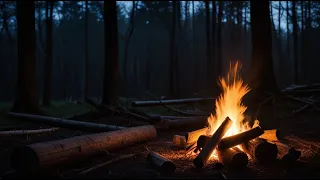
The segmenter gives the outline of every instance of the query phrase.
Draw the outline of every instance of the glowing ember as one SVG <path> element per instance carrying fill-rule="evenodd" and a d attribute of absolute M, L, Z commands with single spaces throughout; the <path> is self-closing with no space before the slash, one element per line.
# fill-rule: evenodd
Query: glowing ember
<path fill-rule="evenodd" d="M 209 125 L 209 129 L 206 135 L 212 135 L 222 123 L 227 116 L 233 121 L 231 128 L 227 132 L 224 137 L 231 136 L 245 131 L 250 129 L 247 122 L 245 123 L 243 122 L 244 118 L 244 112 L 248 108 L 241 103 L 242 99 L 244 95 L 250 91 L 248 85 L 244 84 L 240 76 L 239 71 L 242 68 L 238 61 L 234 64 L 230 64 L 230 68 L 227 77 L 221 78 L 219 80 L 223 91 L 221 95 L 217 98 L 215 103 L 216 113 L 214 116 L 212 113 L 208 119 Z M 218 158 L 215 150 L 211 156 L 211 158 Z M 236 146 L 241 150 L 242 150 L 240 146 Z"/>

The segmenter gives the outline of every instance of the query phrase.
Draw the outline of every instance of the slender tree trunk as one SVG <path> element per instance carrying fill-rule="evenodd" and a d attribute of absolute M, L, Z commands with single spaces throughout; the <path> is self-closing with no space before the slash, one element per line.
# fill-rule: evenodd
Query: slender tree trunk
<path fill-rule="evenodd" d="M 124 84 L 127 84 L 128 80 L 128 67 L 127 69 L 128 63 L 128 54 L 130 42 L 134 29 L 134 18 L 135 14 L 136 2 L 134 1 L 132 1 L 132 8 L 130 18 L 130 22 L 129 27 L 126 33 L 125 38 L 125 48 L 123 66 L 122 64 L 123 78 Z"/>
<path fill-rule="evenodd" d="M 299 70 L 298 53 L 298 32 L 296 10 L 296 1 L 294 0 L 292 2 L 292 13 L 293 31 L 293 37 L 294 55 L 294 83 L 297 84 L 299 83 Z"/>
<path fill-rule="evenodd" d="M 211 50 L 210 43 L 210 14 L 209 1 L 207 0 L 205 0 L 205 4 L 206 22 L 205 30 L 206 34 L 206 45 L 207 63 L 207 86 L 211 91 L 211 85 L 213 84 L 212 79 L 211 72 L 214 67 L 212 67 L 212 62 L 210 48 Z"/>
<path fill-rule="evenodd" d="M 216 77 L 221 75 L 222 61 L 222 17 L 223 3 L 224 3 L 223 1 L 219 1 L 219 7 L 218 16 L 218 20 L 217 37 L 217 62 L 216 73 L 217 73 Z"/>
<path fill-rule="evenodd" d="M 308 18 L 307 23 L 307 27 L 310 28 L 311 28 L 311 1 L 309 0 L 307 4 L 307 7 L 308 11 L 307 9 L 308 13 L 307 18 Z"/>
<path fill-rule="evenodd" d="M 300 50 L 301 54 L 300 56 L 301 68 L 301 72 L 302 70 L 301 74 L 303 77 L 304 66 L 305 68 L 304 64 L 306 63 L 304 63 L 305 47 L 305 34 L 304 30 L 305 26 L 305 16 L 304 1 L 300 1 L 301 5 L 301 36 L 300 40 L 301 39 L 300 43 L 301 51 Z"/>
<path fill-rule="evenodd" d="M 289 1 L 286 1 L 286 19 L 287 25 L 286 23 L 287 35 L 287 54 L 288 58 L 287 56 L 288 61 L 290 61 L 290 36 L 289 21 Z"/>
<path fill-rule="evenodd" d="M 45 70 L 44 74 L 45 74 L 44 88 L 43 99 L 43 103 L 41 103 L 45 106 L 50 106 L 51 102 L 52 82 L 52 32 L 53 12 L 53 6 L 54 2 L 51 0 L 50 1 L 46 1 L 46 59 Z M 50 12 L 50 16 L 49 14 Z"/>
<path fill-rule="evenodd" d="M 103 90 L 103 94 L 102 103 L 104 104 L 111 105 L 116 103 L 117 93 L 116 95 L 117 90 L 118 72 L 118 38 L 117 15 L 117 8 L 116 1 L 111 0 L 104 2 L 104 17 L 105 39 L 105 61 Z"/>
<path fill-rule="evenodd" d="M 196 26 L 195 21 L 196 21 L 195 16 L 195 10 L 194 1 L 192 1 L 192 34 L 193 32 L 192 37 L 193 46 L 192 44 L 193 66 L 193 84 L 195 88 L 195 90 L 198 90 L 199 83 L 198 79 L 199 75 L 198 77 L 199 72 L 198 63 L 196 56 L 196 50 L 195 50 L 197 46 L 196 30 Z"/>
<path fill-rule="evenodd" d="M 174 1 L 172 1 L 172 27 L 171 32 L 170 49 L 170 74 L 169 78 L 170 86 L 170 94 L 171 96 L 175 96 L 176 89 L 175 86 L 175 80 L 176 76 L 175 67 L 175 36 L 176 26 L 176 2 Z"/>
<path fill-rule="evenodd" d="M 85 78 L 84 87 L 84 95 L 85 99 L 88 98 L 88 90 L 89 86 L 88 82 L 89 76 L 88 71 L 89 67 L 88 58 L 89 60 L 88 40 L 89 42 L 88 35 L 88 10 L 89 12 L 88 5 L 88 0 L 86 0 L 85 3 L 85 35 L 84 39 L 85 43 L 85 47 L 84 64 L 84 74 Z"/>
<path fill-rule="evenodd" d="M 35 34 L 35 6 L 34 2 L 28 1 L 17 1 L 17 21 L 18 55 L 18 78 L 17 93 L 16 97 L 15 102 L 12 109 L 13 112 L 30 113 L 39 113 L 39 108 L 38 101 L 36 73 L 37 69 L 36 58 L 36 52 L 35 43 L 36 39 Z"/>
<path fill-rule="evenodd" d="M 207 83 L 213 85 L 213 92 L 216 92 L 218 90 L 217 83 L 213 83 L 215 82 L 213 81 L 217 79 L 215 69 L 217 68 L 214 66 L 214 62 L 216 62 L 216 18 L 217 20 L 216 11 L 216 1 L 212 1 L 212 59 L 210 61 L 210 69 L 211 69 L 210 71 L 208 66 L 208 74 L 210 78 L 209 82 Z"/>
<path fill-rule="evenodd" d="M 244 43 L 243 41 L 244 45 L 244 56 L 246 60 L 247 58 L 247 1 L 243 2 L 245 3 L 244 6 Z"/>
<path fill-rule="evenodd" d="M 277 86 L 274 74 L 273 66 L 272 49 L 272 32 L 270 15 L 269 6 L 269 1 L 250 1 L 250 15 L 251 19 L 252 55 L 251 74 L 252 72 L 251 78 L 249 82 L 250 86 L 253 90 L 254 96 L 253 103 L 254 108 L 262 99 L 263 92 L 272 92 L 276 94 L 279 92 Z"/>
<path fill-rule="evenodd" d="M 181 45 L 182 39 L 182 32 L 181 15 L 181 5 L 180 1 L 176 1 L 177 5 L 177 18 L 176 22 L 178 23 L 178 28 L 176 33 L 175 46 L 175 53 L 174 51 L 175 57 L 175 65 L 174 63 L 175 69 L 175 76 L 176 76 L 175 80 L 175 84 L 176 88 L 175 97 L 179 98 L 180 94 L 181 96 L 180 85 L 180 73 L 179 68 L 180 56 L 182 51 L 181 47 L 183 46 Z"/>

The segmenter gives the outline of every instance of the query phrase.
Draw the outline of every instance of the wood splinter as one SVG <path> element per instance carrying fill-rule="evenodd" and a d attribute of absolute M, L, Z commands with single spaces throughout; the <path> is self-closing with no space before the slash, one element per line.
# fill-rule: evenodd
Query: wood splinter
<path fill-rule="evenodd" d="M 170 160 L 159 154 L 155 152 L 150 151 L 150 152 L 147 156 L 147 160 L 153 165 L 157 168 L 163 173 L 171 173 L 175 172 L 176 168 L 176 165 Z"/>
<path fill-rule="evenodd" d="M 217 146 L 220 141 L 227 131 L 228 131 L 232 124 L 232 121 L 228 116 L 222 123 L 201 151 L 198 155 L 194 160 L 193 162 L 196 167 L 198 168 L 202 168 L 207 162 L 214 150 Z"/>

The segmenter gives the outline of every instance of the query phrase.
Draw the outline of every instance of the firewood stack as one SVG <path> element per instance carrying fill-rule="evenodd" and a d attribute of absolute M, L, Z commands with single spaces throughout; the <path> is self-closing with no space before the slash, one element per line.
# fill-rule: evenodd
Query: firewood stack
<path fill-rule="evenodd" d="M 227 167 L 243 168 L 247 166 L 249 159 L 255 162 L 266 164 L 274 162 L 278 159 L 285 165 L 293 164 L 301 156 L 301 152 L 290 147 L 281 141 L 279 129 L 263 130 L 258 124 L 254 124 L 251 129 L 241 133 L 232 136 L 224 137 L 226 133 L 230 128 L 232 124 L 232 121 L 228 116 L 213 135 L 207 135 L 209 128 L 205 128 L 186 133 L 185 136 L 175 135 L 173 140 L 173 144 L 178 147 L 187 149 L 187 154 L 196 153 L 197 155 L 193 162 L 197 168 L 201 168 L 207 163 L 210 158 L 214 158 Z"/>

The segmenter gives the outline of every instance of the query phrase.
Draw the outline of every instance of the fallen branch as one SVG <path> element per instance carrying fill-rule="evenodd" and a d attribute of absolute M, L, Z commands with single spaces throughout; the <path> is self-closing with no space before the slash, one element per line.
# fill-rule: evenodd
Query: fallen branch
<path fill-rule="evenodd" d="M 59 118 L 44 116 L 26 114 L 16 113 L 10 112 L 9 115 L 17 118 L 21 118 L 25 119 L 55 126 L 66 128 L 75 129 L 84 131 L 95 132 L 103 132 L 112 130 L 116 130 L 125 129 L 125 127 L 110 125 L 105 124 L 101 124 L 86 122 L 71 120 L 70 120 Z"/>
<path fill-rule="evenodd" d="M 212 136 L 210 139 L 198 155 L 194 160 L 193 162 L 196 167 L 198 168 L 202 168 L 207 162 L 214 150 L 221 140 L 222 138 L 232 125 L 232 121 L 228 116 L 222 123 Z"/>
<path fill-rule="evenodd" d="M 54 132 L 58 130 L 59 130 L 59 128 L 55 128 L 56 127 L 52 128 L 45 129 L 31 130 L 18 130 L 4 131 L 0 131 L 0 136 L 11 136 L 28 135 L 39 134 L 50 133 Z"/>
<path fill-rule="evenodd" d="M 122 160 L 130 158 L 136 155 L 137 154 L 129 154 L 121 156 L 120 156 L 113 159 L 104 163 L 99 164 L 85 170 L 81 171 L 78 175 L 85 175 L 100 168 L 105 166 L 119 161 Z"/>
<path fill-rule="evenodd" d="M 161 171 L 165 173 L 171 173 L 175 171 L 176 169 L 176 167 L 174 163 L 168 159 L 164 157 L 157 153 L 151 151 L 147 156 L 147 160 L 153 165 Z"/>
<path fill-rule="evenodd" d="M 19 171 L 35 171 L 43 168 L 47 168 L 58 165 L 62 163 L 74 161 L 87 157 L 96 153 L 99 151 L 108 151 L 118 149 L 141 142 L 150 140 L 154 139 L 158 135 L 156 130 L 153 126 L 149 125 L 147 126 L 134 127 L 121 130 L 101 133 L 91 134 L 73 137 L 60 140 L 38 143 L 33 144 L 15 148 L 11 156 L 11 164 L 13 168 Z"/>
<path fill-rule="evenodd" d="M 189 98 L 187 99 L 178 99 L 166 100 L 148 101 L 134 101 L 132 102 L 132 106 L 139 107 L 148 106 L 152 106 L 167 105 L 180 104 L 195 103 L 203 101 L 213 101 L 216 99 L 214 98 Z"/>

